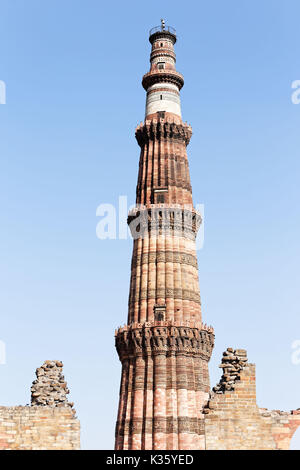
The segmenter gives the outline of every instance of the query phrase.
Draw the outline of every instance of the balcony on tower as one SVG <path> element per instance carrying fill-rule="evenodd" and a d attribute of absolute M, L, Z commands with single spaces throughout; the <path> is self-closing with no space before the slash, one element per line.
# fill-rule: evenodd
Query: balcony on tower
<path fill-rule="evenodd" d="M 149 40 L 152 44 L 154 40 L 158 37 L 165 36 L 169 36 L 172 40 L 175 45 L 176 39 L 176 30 L 172 27 L 164 24 L 164 22 L 162 19 L 161 25 L 153 27 L 149 32 Z"/>

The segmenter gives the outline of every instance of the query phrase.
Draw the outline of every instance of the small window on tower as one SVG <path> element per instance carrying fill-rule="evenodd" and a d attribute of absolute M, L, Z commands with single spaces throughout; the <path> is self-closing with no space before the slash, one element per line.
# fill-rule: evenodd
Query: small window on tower
<path fill-rule="evenodd" d="M 168 193 L 168 188 L 166 187 L 164 188 L 155 188 L 154 191 L 152 198 L 153 203 L 156 204 L 164 204 L 166 201 L 166 197 Z"/>
<path fill-rule="evenodd" d="M 165 319 L 166 309 L 166 305 L 155 305 L 154 308 L 154 319 L 157 321 L 164 321 Z"/>
<path fill-rule="evenodd" d="M 160 100 L 162 100 L 162 95 L 160 95 Z"/>
<path fill-rule="evenodd" d="M 159 70 L 163 70 L 165 67 L 165 63 L 163 62 L 158 62 L 158 68 Z"/>
<path fill-rule="evenodd" d="M 160 46 L 163 47 L 163 43 L 160 43 Z"/>

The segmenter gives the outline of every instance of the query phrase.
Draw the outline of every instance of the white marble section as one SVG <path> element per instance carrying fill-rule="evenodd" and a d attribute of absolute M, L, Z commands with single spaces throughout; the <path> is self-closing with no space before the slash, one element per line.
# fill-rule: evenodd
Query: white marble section
<path fill-rule="evenodd" d="M 168 112 L 173 113 L 181 117 L 181 109 L 180 98 L 179 94 L 178 89 L 175 85 L 170 84 L 160 83 L 149 87 L 147 95 L 145 116 L 147 117 L 148 115 L 153 114 L 159 111 L 164 111 Z M 163 88 L 169 90 L 159 91 L 161 90 L 153 91 L 158 88 Z M 152 93 L 148 94 L 150 90 Z"/>

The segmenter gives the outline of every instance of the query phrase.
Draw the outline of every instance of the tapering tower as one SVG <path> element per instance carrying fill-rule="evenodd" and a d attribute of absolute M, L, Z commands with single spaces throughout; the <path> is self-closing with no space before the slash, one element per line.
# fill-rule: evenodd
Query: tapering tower
<path fill-rule="evenodd" d="M 142 83 L 147 93 L 145 119 L 136 129 L 136 139 L 141 149 L 136 196 L 136 208 L 129 213 L 128 222 L 134 239 L 127 325 L 116 330 L 116 346 L 122 366 L 119 407 L 116 428 L 115 449 L 204 449 L 204 433 L 202 408 L 208 397 L 209 389 L 208 365 L 214 342 L 213 330 L 202 323 L 195 240 L 201 220 L 200 214 L 194 209 L 186 148 L 192 135 L 192 128 L 181 120 L 180 91 L 184 82 L 183 77 L 175 68 L 176 59 L 174 48 L 176 34 L 175 29 L 165 26 L 163 19 L 161 26 L 151 29 L 149 38 L 152 48 L 150 58 L 150 71 L 144 75 Z"/>

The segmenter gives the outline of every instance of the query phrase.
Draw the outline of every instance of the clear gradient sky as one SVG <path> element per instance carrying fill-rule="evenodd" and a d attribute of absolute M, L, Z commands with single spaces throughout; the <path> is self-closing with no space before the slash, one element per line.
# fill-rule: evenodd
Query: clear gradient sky
<path fill-rule="evenodd" d="M 205 243 L 198 255 L 200 283 L 204 320 L 215 327 L 216 344 L 210 367 L 212 386 L 218 381 L 221 371 L 218 366 L 222 352 L 228 346 L 247 348 L 249 360 L 257 364 L 258 405 L 274 409 L 288 410 L 300 407 L 300 366 L 292 363 L 292 343 L 300 338 L 299 302 L 300 170 L 299 148 L 300 106 L 291 103 L 291 82 L 300 78 L 299 39 L 300 3 L 296 0 L 268 0 L 152 1 L 104 2 L 97 0 L 0 0 L 0 77 L 7 85 L 7 103 L 0 106 L 0 190 L 1 204 L 0 339 L 6 343 L 7 363 L 0 366 L 0 404 L 5 406 L 30 403 L 30 388 L 35 369 L 46 359 L 61 359 L 65 365 L 65 374 L 82 427 L 82 447 L 88 449 L 113 449 L 119 388 L 120 364 L 114 348 L 114 328 L 126 322 L 132 240 L 99 240 L 96 236 L 96 209 L 100 203 L 117 204 L 119 195 L 127 195 L 130 204 L 134 203 L 139 151 L 134 135 L 135 125 L 144 119 L 145 93 L 141 85 L 141 76 L 149 69 L 148 29 L 159 24 L 161 16 L 178 31 L 177 70 L 184 74 L 185 84 L 181 94 L 183 119 L 191 123 L 194 132 L 188 151 L 195 204 L 205 204 Z M 299 433 L 293 445 L 300 449 Z"/>

